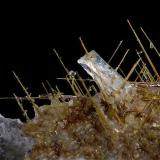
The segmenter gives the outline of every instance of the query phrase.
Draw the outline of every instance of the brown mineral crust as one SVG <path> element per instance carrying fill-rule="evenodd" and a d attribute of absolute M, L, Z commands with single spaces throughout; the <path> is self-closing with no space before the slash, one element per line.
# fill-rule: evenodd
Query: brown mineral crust
<path fill-rule="evenodd" d="M 69 103 L 71 99 L 66 101 L 61 101 L 40 107 L 40 113 L 38 118 L 26 123 L 24 127 L 25 133 L 35 139 L 36 143 L 28 160 L 40 160 L 44 158 L 53 160 L 60 159 L 64 159 L 69 160 L 81 158 L 88 160 L 110 159 L 111 158 L 123 160 L 124 159 L 129 159 L 146 160 L 159 158 L 160 147 L 160 99 L 152 99 L 159 96 L 159 88 L 151 85 L 150 87 L 140 84 L 137 87 L 137 94 L 131 104 L 134 109 L 126 112 L 123 106 L 118 106 L 117 115 L 121 121 L 121 124 L 115 117 L 115 110 L 103 100 L 100 99 L 100 96 L 87 97 L 85 96 L 74 98 L 73 103 Z M 104 127 L 95 108 L 97 104 L 105 114 L 107 126 Z M 142 107 L 141 104 L 145 104 L 145 107 Z"/>
<path fill-rule="evenodd" d="M 56 155 L 56 157 L 62 156 L 67 157 L 81 155 L 95 159 L 95 157 L 99 157 L 102 153 L 102 148 L 106 148 L 104 143 L 105 139 L 104 130 L 100 124 L 91 100 L 85 97 L 81 97 L 73 106 L 68 106 L 68 103 L 60 103 L 56 106 L 42 106 L 46 107 L 40 114 L 39 118 L 34 122 L 30 122 L 26 124 L 24 129 L 25 133 L 35 138 L 37 143 L 34 147 L 32 152 L 31 159 L 36 159 L 36 157 L 40 157 L 40 155 L 44 155 L 48 156 L 51 151 Z"/>

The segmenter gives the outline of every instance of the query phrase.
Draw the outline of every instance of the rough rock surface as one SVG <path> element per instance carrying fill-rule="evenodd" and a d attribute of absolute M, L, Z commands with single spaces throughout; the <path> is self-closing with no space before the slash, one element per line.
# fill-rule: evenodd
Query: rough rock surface
<path fill-rule="evenodd" d="M 106 102 L 102 101 L 96 96 L 92 97 L 95 102 L 89 97 L 78 97 L 77 99 L 66 102 L 56 102 L 51 105 L 47 105 L 40 107 L 39 115 L 38 118 L 30 121 L 24 125 L 24 132 L 35 139 L 36 143 L 33 148 L 32 152 L 26 160 L 130 160 L 128 159 L 143 160 L 160 159 L 160 109 L 160 100 L 156 99 L 148 102 L 148 98 L 154 97 L 147 87 L 139 86 L 138 93 L 147 105 L 143 109 L 139 110 L 138 108 L 141 107 L 141 103 L 135 103 L 136 107 L 133 111 L 123 111 L 125 106 L 121 106 L 117 112 L 110 106 L 108 106 Z M 97 104 L 104 113 L 105 117 L 102 116 L 96 108 Z M 157 97 L 157 92 L 155 94 Z"/>
<path fill-rule="evenodd" d="M 30 151 L 31 151 L 33 143 L 34 143 L 33 139 L 25 136 L 22 130 L 23 123 L 19 122 L 21 121 L 17 119 L 14 119 L 6 118 L 1 115 L 0 116 L 0 160 L 24 160 L 25 154 Z"/>

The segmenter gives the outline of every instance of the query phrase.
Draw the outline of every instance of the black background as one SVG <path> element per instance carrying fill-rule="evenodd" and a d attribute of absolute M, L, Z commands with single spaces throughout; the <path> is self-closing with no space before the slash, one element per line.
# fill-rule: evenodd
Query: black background
<path fill-rule="evenodd" d="M 98 13 L 94 10 L 90 9 L 88 14 L 83 14 L 83 8 L 77 11 L 69 13 L 69 11 L 57 10 L 53 7 L 49 13 L 40 9 L 41 13 L 36 11 L 33 13 L 26 9 L 23 12 L 23 8 L 17 11 L 11 11 L 9 14 L 4 12 L 2 14 L 0 34 L 1 43 L 0 52 L 0 97 L 4 97 L 13 96 L 13 92 L 19 96 L 23 96 L 25 95 L 20 86 L 15 79 L 11 71 L 14 70 L 28 89 L 29 92 L 34 96 L 45 93 L 41 83 L 46 80 L 49 80 L 53 87 L 57 84 L 61 91 L 62 91 L 66 94 L 71 94 L 67 83 L 56 79 L 58 77 L 65 77 L 65 72 L 55 55 L 53 53 L 53 47 L 57 50 L 62 58 L 63 61 L 69 69 L 76 70 L 84 77 L 89 77 L 77 63 L 77 61 L 84 53 L 78 38 L 81 36 L 88 50 L 96 50 L 107 62 L 114 51 L 120 40 L 124 40 L 123 46 L 111 63 L 114 68 L 117 65 L 127 48 L 131 49 L 130 53 L 122 67 L 126 74 L 137 59 L 135 52 L 135 50 L 140 48 L 133 34 L 126 21 L 128 19 L 130 20 L 145 45 L 149 50 L 149 44 L 138 27 L 142 26 L 160 51 L 160 31 L 157 17 L 149 15 L 134 16 L 120 15 L 113 15 L 110 13 Z M 14 100 L 0 100 L 0 113 L 8 117 L 19 117 L 23 120 L 21 111 Z M 153 60 L 159 72 L 158 64 L 159 62 L 155 55 L 153 56 Z M 29 104 L 23 104 L 27 106 Z"/>

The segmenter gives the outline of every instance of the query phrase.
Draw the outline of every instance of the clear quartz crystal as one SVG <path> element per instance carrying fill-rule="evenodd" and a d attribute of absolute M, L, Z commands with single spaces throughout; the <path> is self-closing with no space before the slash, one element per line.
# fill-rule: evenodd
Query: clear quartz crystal
<path fill-rule="evenodd" d="M 115 100 L 118 101 L 126 99 L 129 99 L 129 97 L 133 92 L 134 91 L 133 86 L 132 86 L 127 82 L 125 82 L 124 78 L 108 64 L 99 56 L 100 55 L 93 50 L 92 51 L 82 57 L 78 60 L 78 62 L 84 69 L 94 80 L 99 87 L 102 92 L 109 96 L 113 96 L 114 95 Z M 118 90 L 118 94 L 117 92 Z"/>

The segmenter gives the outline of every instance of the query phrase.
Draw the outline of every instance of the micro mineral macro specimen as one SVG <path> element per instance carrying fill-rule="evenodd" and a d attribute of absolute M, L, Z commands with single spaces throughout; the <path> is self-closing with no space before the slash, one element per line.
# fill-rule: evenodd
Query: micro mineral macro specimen
<path fill-rule="evenodd" d="M 81 95 L 77 96 L 66 96 L 59 93 L 55 94 L 50 97 L 51 105 L 47 105 L 40 107 L 38 117 L 26 123 L 24 128 L 24 132 L 35 139 L 37 143 L 33 146 L 32 153 L 25 160 L 44 160 L 42 159 L 50 160 L 99 160 L 125 160 L 134 159 L 141 160 L 160 159 L 159 155 L 160 151 L 160 86 L 158 82 L 153 84 L 143 83 L 142 82 L 134 84 L 126 81 L 98 55 L 95 51 L 91 51 L 77 61 L 83 66 L 83 67 L 92 77 L 100 88 L 100 92 L 92 96 Z M 119 97 L 114 97 L 113 92 L 117 92 L 115 91 L 120 90 L 117 94 L 119 93 Z M 72 81 L 74 81 L 76 77 L 72 77 Z M 104 92 L 106 96 L 102 96 Z M 128 96 L 131 99 L 128 101 Z"/>
<path fill-rule="evenodd" d="M 80 75 L 73 71 L 69 72 L 58 55 L 56 52 L 56 54 L 67 73 L 66 78 L 74 94 L 72 95 L 63 95 L 59 89 L 54 90 L 48 82 L 48 85 L 52 92 L 47 94 L 45 98 L 47 98 L 51 101 L 49 105 L 37 106 L 37 105 L 33 96 L 32 98 L 14 72 L 14 74 L 27 96 L 27 98 L 33 106 L 36 116 L 30 120 L 23 108 L 22 103 L 22 98 L 15 97 L 27 120 L 24 124 L 22 130 L 25 135 L 34 139 L 34 144 L 30 152 L 25 154 L 25 160 L 132 160 L 155 160 L 160 159 L 160 87 L 158 71 L 157 71 L 150 58 L 139 39 L 137 35 L 136 36 L 141 47 L 143 56 L 138 53 L 138 59 L 133 66 L 127 76 L 123 78 L 118 72 L 119 64 L 116 69 L 113 68 L 107 63 L 94 51 L 86 52 L 86 54 L 78 60 L 78 62 L 94 80 L 97 86 L 87 86 L 84 79 Z M 138 76 L 132 81 L 129 80 L 130 76 L 134 71 Z M 129 24 L 135 35 L 136 34 L 130 23 Z M 155 50 L 159 57 L 160 57 L 159 51 Z M 147 39 L 151 42 L 147 35 Z M 91 90 L 95 92 L 91 94 Z M 96 89 L 98 86 L 98 92 Z M 145 34 L 146 37 L 146 33 L 142 30 Z"/>

